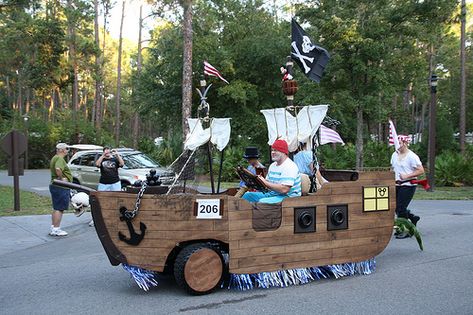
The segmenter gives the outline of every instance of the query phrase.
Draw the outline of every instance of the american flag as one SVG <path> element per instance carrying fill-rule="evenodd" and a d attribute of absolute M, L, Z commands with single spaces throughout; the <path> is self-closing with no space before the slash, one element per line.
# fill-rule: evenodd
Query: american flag
<path fill-rule="evenodd" d="M 211 76 L 215 76 L 219 78 L 228 84 L 230 83 L 225 79 L 223 77 L 218 70 L 206 61 L 204 61 L 204 74 L 207 75 Z"/>
<path fill-rule="evenodd" d="M 397 150 L 398 150 L 400 146 L 396 130 L 392 121 L 393 120 L 389 120 L 389 146 L 395 145 L 394 146 L 396 151 Z"/>
<path fill-rule="evenodd" d="M 328 143 L 342 143 L 343 146 L 345 144 L 338 133 L 334 130 L 323 125 L 320 125 L 320 144 L 322 145 Z"/>
<path fill-rule="evenodd" d="M 412 135 L 398 135 L 394 126 L 393 122 L 390 119 L 389 122 L 389 146 L 395 145 L 394 146 L 396 151 L 397 150 L 400 148 L 399 140 L 404 141 L 408 141 L 406 142 L 411 143 L 412 141 Z"/>

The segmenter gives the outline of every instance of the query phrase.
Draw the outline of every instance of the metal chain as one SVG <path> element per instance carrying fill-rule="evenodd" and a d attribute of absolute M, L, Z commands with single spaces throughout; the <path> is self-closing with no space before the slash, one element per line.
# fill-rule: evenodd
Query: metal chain
<path fill-rule="evenodd" d="M 143 180 L 142 185 L 140 191 L 139 191 L 135 202 L 135 206 L 133 211 L 126 211 L 123 213 L 124 217 L 128 220 L 132 220 L 136 215 L 138 212 L 141 202 L 141 200 L 145 191 L 147 187 L 147 183 L 144 181 Z"/>
<path fill-rule="evenodd" d="M 313 175 L 311 185 L 312 191 L 310 192 L 317 192 L 317 183 L 316 185 L 317 178 L 317 171 L 319 170 L 319 166 L 317 154 L 318 142 L 317 133 L 315 133 L 312 139 L 312 155 L 313 159 L 312 163 L 314 171 L 312 175 Z"/>

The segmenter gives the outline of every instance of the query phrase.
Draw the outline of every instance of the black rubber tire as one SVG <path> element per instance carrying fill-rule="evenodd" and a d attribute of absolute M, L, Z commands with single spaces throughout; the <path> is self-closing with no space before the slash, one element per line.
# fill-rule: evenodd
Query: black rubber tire
<path fill-rule="evenodd" d="M 196 243 L 188 245 L 181 250 L 177 256 L 174 263 L 174 276 L 176 283 L 188 293 L 194 295 L 204 295 L 213 292 L 216 288 L 220 287 L 229 268 L 225 265 L 225 261 L 220 250 L 210 244 L 206 243 Z M 185 278 L 185 270 L 186 264 L 191 256 L 196 253 L 203 249 L 210 249 L 219 255 L 222 266 L 222 274 L 217 284 L 211 288 L 205 291 L 197 291 L 190 287 Z"/>

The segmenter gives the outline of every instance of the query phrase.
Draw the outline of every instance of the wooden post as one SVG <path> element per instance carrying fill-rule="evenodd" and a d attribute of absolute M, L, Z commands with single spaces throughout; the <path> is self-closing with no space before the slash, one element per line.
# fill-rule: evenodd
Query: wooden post
<path fill-rule="evenodd" d="M 217 190 L 217 194 L 219 193 L 221 180 L 222 168 L 223 164 L 224 152 L 225 149 L 224 148 L 221 152 L 220 163 L 218 179 Z"/>
<path fill-rule="evenodd" d="M 429 179 L 430 187 L 429 191 L 433 193 L 435 186 L 435 159 L 436 125 L 436 95 L 437 89 L 436 85 L 437 77 L 435 74 L 432 74 L 430 85 L 431 87 L 431 100 L 429 118 L 429 140 L 428 144 L 429 162 Z"/>
<path fill-rule="evenodd" d="M 12 134 L 12 153 L 11 157 L 12 161 L 12 166 L 14 182 L 14 211 L 19 211 L 20 209 L 20 199 L 19 190 L 20 192 L 19 183 L 19 164 L 18 143 L 18 135 L 15 131 Z"/>
<path fill-rule="evenodd" d="M 210 140 L 207 144 L 208 155 L 209 167 L 210 177 L 212 193 L 213 195 L 215 192 L 214 184 L 213 173 L 213 165 L 211 151 L 211 145 Z"/>
<path fill-rule="evenodd" d="M 459 129 L 459 138 L 460 148 L 461 154 L 465 154 L 465 145 L 466 123 L 466 57 L 465 42 L 466 34 L 465 36 L 466 16 L 466 0 L 461 0 L 461 33 L 460 56 L 460 77 L 461 81 L 460 88 L 460 106 Z"/>
<path fill-rule="evenodd" d="M 293 62 L 290 56 L 287 56 L 286 67 L 287 73 L 292 76 L 293 76 Z M 294 95 L 287 95 L 287 103 L 288 107 L 294 106 L 293 105 Z"/>

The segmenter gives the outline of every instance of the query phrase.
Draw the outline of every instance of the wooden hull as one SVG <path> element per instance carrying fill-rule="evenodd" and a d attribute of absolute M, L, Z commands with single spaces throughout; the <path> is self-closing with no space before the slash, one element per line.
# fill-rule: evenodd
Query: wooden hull
<path fill-rule="evenodd" d="M 140 233 L 140 221 L 146 225 L 146 232 L 142 241 L 137 245 L 131 245 L 119 239 L 119 231 L 129 237 L 130 232 L 126 222 L 120 220 L 120 208 L 124 207 L 133 210 L 137 194 L 124 192 L 95 192 L 91 194 L 92 213 L 98 235 L 112 264 L 124 263 L 159 272 L 164 271 L 165 266 L 173 263 L 172 259 L 176 252 L 186 244 L 212 241 L 220 244 L 229 252 L 229 273 L 252 273 L 362 261 L 376 256 L 387 246 L 392 234 L 395 204 L 395 185 L 392 172 L 360 172 L 358 180 L 350 181 L 330 182 L 317 192 L 306 196 L 285 199 L 282 203 L 280 226 L 274 230 L 262 231 L 255 231 L 252 205 L 246 201 L 226 194 L 216 195 L 182 194 L 170 195 L 144 194 L 138 214 L 132 221 L 136 233 Z M 222 219 L 197 219 L 195 212 L 195 199 L 221 199 Z M 312 208 L 315 213 L 315 232 L 297 232 L 297 212 L 302 208 Z M 328 211 L 335 207 L 346 208 L 348 214 L 341 228 L 329 230 L 331 220 Z M 383 192 L 381 197 L 368 195 L 377 189 Z"/>

